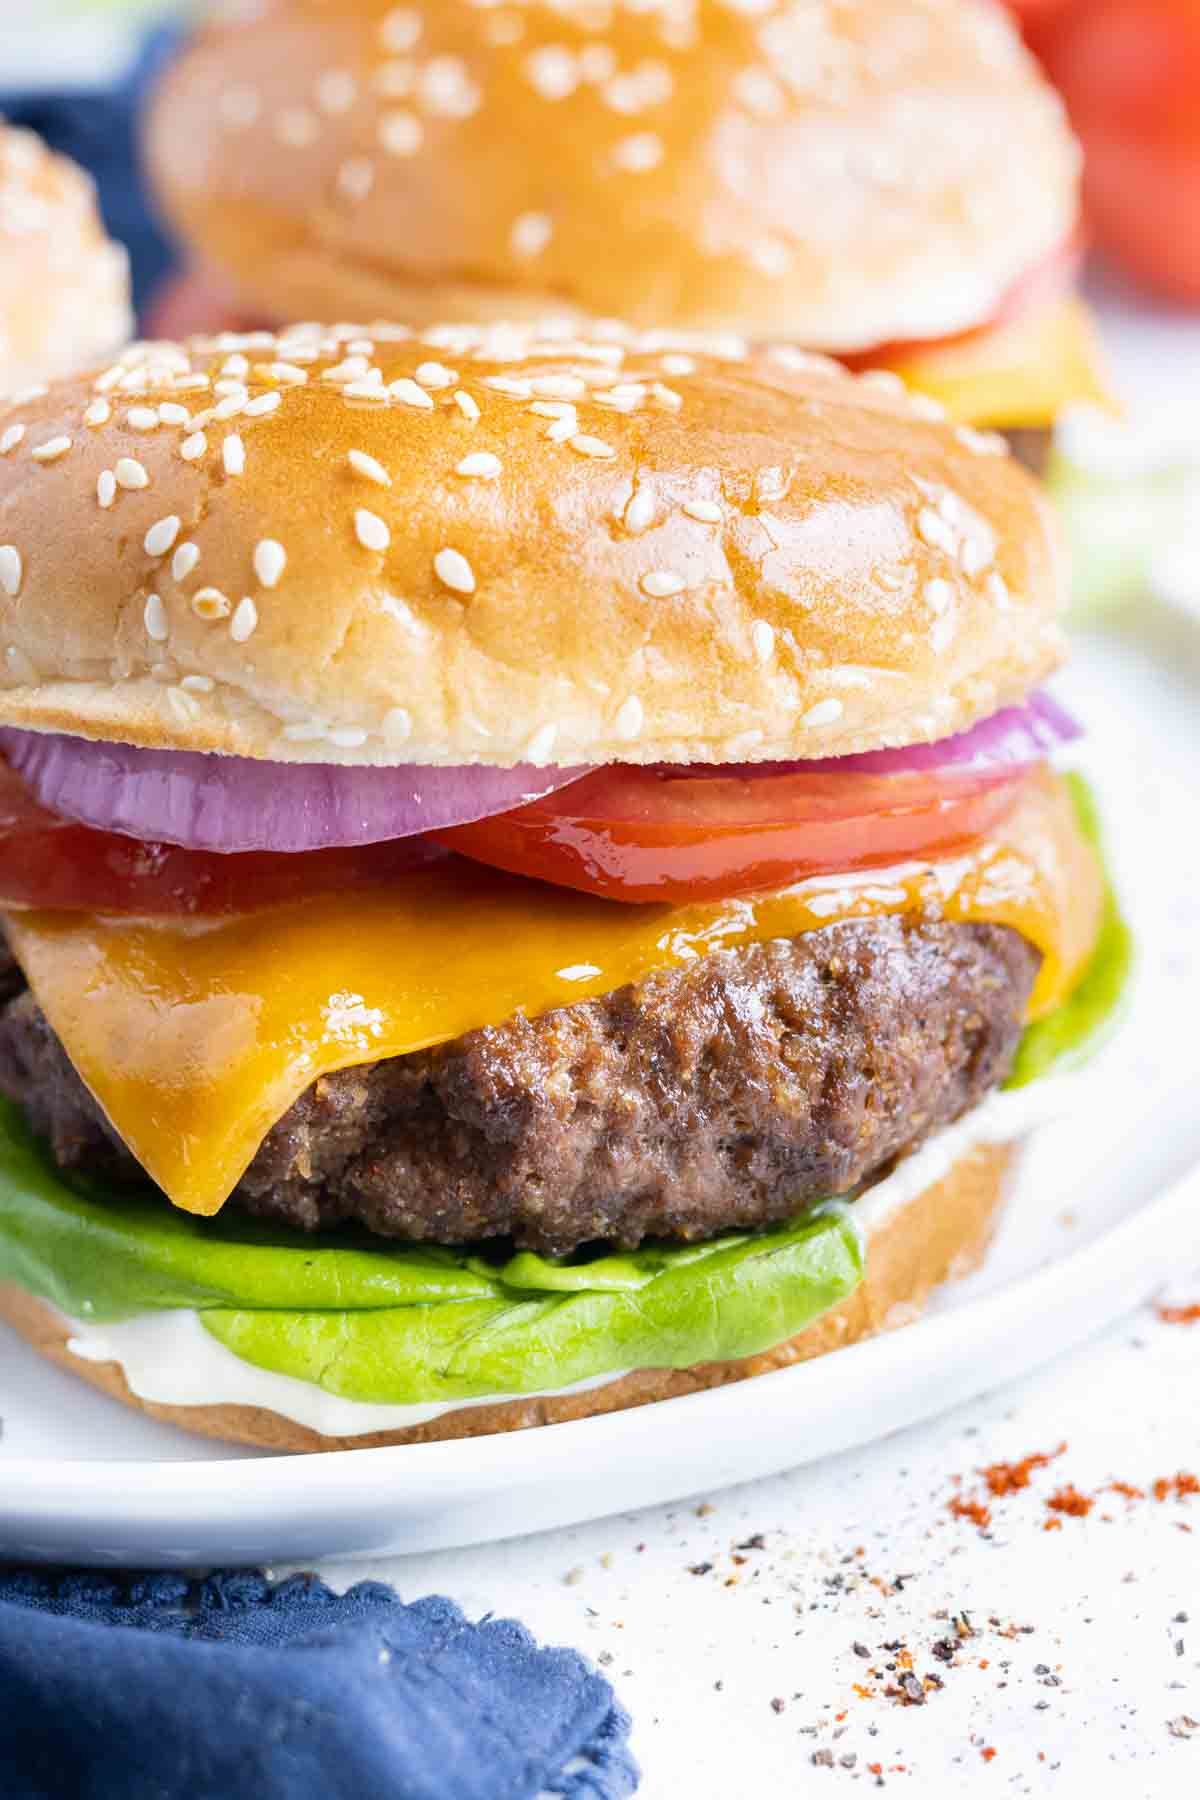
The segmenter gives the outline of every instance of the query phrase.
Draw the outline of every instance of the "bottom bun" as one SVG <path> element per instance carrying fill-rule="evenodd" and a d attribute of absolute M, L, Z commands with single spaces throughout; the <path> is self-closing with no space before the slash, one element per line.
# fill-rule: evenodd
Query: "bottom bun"
<path fill-rule="evenodd" d="M 110 1395 L 158 1419 L 204 1435 L 275 1451 L 311 1452 L 418 1443 L 483 1435 L 563 1422 L 691 1394 L 808 1360 L 878 1333 L 912 1323 L 937 1284 L 966 1275 L 979 1264 L 990 1240 L 1014 1152 L 1010 1146 L 982 1145 L 966 1153 L 943 1178 L 889 1214 L 868 1236 L 865 1278 L 852 1294 L 789 1340 L 765 1352 L 740 1360 L 698 1365 L 688 1369 L 643 1369 L 620 1376 L 605 1385 L 572 1392 L 464 1406 L 412 1427 L 345 1437 L 327 1436 L 261 1407 L 233 1405 L 172 1405 L 143 1400 L 131 1392 L 120 1364 L 83 1361 L 68 1349 L 69 1326 L 52 1306 L 13 1286 L 0 1284 L 0 1313 L 36 1350 Z"/>

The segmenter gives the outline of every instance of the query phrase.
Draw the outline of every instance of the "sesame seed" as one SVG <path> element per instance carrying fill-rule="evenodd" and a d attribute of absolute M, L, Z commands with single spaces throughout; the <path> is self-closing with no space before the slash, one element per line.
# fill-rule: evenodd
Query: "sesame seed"
<path fill-rule="evenodd" d="M 947 613 L 935 618 L 930 634 L 930 648 L 939 656 L 948 648 L 956 633 L 956 622 L 952 614 Z"/>
<path fill-rule="evenodd" d="M 558 443 L 564 442 L 577 434 L 578 421 L 572 408 L 571 413 L 554 420 L 547 428 L 544 434 L 548 440 Z"/>
<path fill-rule="evenodd" d="M 207 621 L 219 620 L 228 616 L 231 610 L 231 601 L 220 589 L 208 585 L 198 590 L 192 598 L 191 604 L 193 612 L 199 617 Z"/>
<path fill-rule="evenodd" d="M 189 462 L 198 460 L 205 454 L 207 447 L 207 439 L 203 431 L 195 431 L 182 441 L 179 446 L 179 454 L 182 459 Z"/>
<path fill-rule="evenodd" d="M 98 427 L 108 422 L 111 417 L 111 404 L 105 399 L 100 397 L 90 403 L 84 414 L 84 421 L 90 427 Z"/>
<path fill-rule="evenodd" d="M 115 500 L 117 489 L 117 484 L 115 476 L 111 470 L 105 469 L 98 476 L 96 489 L 98 504 L 104 509 L 111 507 Z"/>
<path fill-rule="evenodd" d="M 191 674 L 186 676 L 180 681 L 179 686 L 187 692 L 208 694 L 214 691 L 215 684 L 211 677 L 198 674 Z"/>
<path fill-rule="evenodd" d="M 170 515 L 157 521 L 149 527 L 144 536 L 144 550 L 148 556 L 157 557 L 164 555 L 171 549 L 177 538 L 182 523 L 178 516 Z"/>
<path fill-rule="evenodd" d="M 407 710 L 402 707 L 393 707 L 385 714 L 382 723 L 382 734 L 389 743 L 396 744 L 405 742 L 411 734 L 412 726 L 411 716 Z"/>
<path fill-rule="evenodd" d="M 953 531 L 940 514 L 934 508 L 927 506 L 921 509 L 917 521 L 917 530 L 919 535 L 930 547 L 938 549 L 949 555 L 954 555 L 956 551 L 956 539 Z"/>
<path fill-rule="evenodd" d="M 543 212 L 524 212 L 514 220 L 510 233 L 510 247 L 515 255 L 524 258 L 534 258 L 547 248 L 553 234 L 553 222 L 549 215 Z"/>
<path fill-rule="evenodd" d="M 557 101 L 568 98 L 578 86 L 579 74 L 577 59 L 569 48 L 558 45 L 546 45 L 532 52 L 525 59 L 524 67 L 529 81 L 544 100 Z"/>
<path fill-rule="evenodd" d="M 235 352 L 228 356 L 222 366 L 221 371 L 221 376 L 241 380 L 249 373 L 249 364 L 248 359 L 242 352 Z"/>
<path fill-rule="evenodd" d="M 396 400 L 406 405 L 432 411 L 434 403 L 429 393 L 415 381 L 408 377 L 403 377 L 391 383 L 387 391 Z"/>
<path fill-rule="evenodd" d="M 20 444 L 26 433 L 26 426 L 22 423 L 16 423 L 6 428 L 0 438 L 0 454 L 7 454 Z"/>
<path fill-rule="evenodd" d="M 465 477 L 475 477 L 487 480 L 496 478 L 501 472 L 501 463 L 499 458 L 490 452 L 475 452 L 464 457 L 456 466 L 456 474 Z"/>
<path fill-rule="evenodd" d="M 200 551 L 193 541 L 186 541 L 178 546 L 172 559 L 171 572 L 174 579 L 178 582 L 183 581 L 196 567 L 200 558 Z"/>
<path fill-rule="evenodd" d="M 668 569 L 651 570 L 642 576 L 640 584 L 643 591 L 652 597 L 671 597 L 684 590 L 687 584 L 684 576 L 676 571 Z"/>
<path fill-rule="evenodd" d="M 517 377 L 501 375 L 483 377 L 483 385 L 513 398 L 527 400 L 532 398 L 533 392 L 530 382 Z"/>
<path fill-rule="evenodd" d="M 770 660 L 775 647 L 775 632 L 769 622 L 760 619 L 754 621 L 751 627 L 751 638 L 755 654 L 759 661 L 764 663 Z"/>
<path fill-rule="evenodd" d="M 222 446 L 222 457 L 225 473 L 229 476 L 240 476 L 245 470 L 245 454 L 244 441 L 238 433 L 232 433 L 225 437 Z"/>
<path fill-rule="evenodd" d="M 943 422 L 947 416 L 945 406 L 930 396 L 918 392 L 906 390 L 910 409 L 917 417 L 932 422 Z"/>
<path fill-rule="evenodd" d="M 404 109 L 392 109 L 381 117 L 378 129 L 378 136 L 381 147 L 390 155 L 404 157 L 416 154 L 423 142 L 424 132 L 420 120 L 412 113 Z"/>
<path fill-rule="evenodd" d="M 319 109 L 330 116 L 348 112 L 353 105 L 357 94 L 357 87 L 354 78 L 347 70 L 327 70 L 318 78 L 315 88 L 315 96 Z"/>
<path fill-rule="evenodd" d="M 649 527 L 653 520 L 655 512 L 655 503 L 653 495 L 648 488 L 640 488 L 635 491 L 626 505 L 623 515 L 623 522 L 627 530 L 636 536 Z"/>
<path fill-rule="evenodd" d="M 361 202 L 368 197 L 374 184 L 375 170 L 374 165 L 367 157 L 351 157 L 342 162 L 338 170 L 336 181 L 338 191 L 350 201 Z"/>
<path fill-rule="evenodd" d="M 21 554 L 14 545 L 0 545 L 0 585 L 9 598 L 16 598 L 20 591 L 23 569 Z"/>
<path fill-rule="evenodd" d="M 1002 455 L 1007 453 L 1008 446 L 1002 435 L 995 432 L 983 432 L 966 425 L 960 425 L 955 428 L 955 435 L 959 443 L 976 455 Z"/>
<path fill-rule="evenodd" d="M 160 422 L 157 407 L 138 406 L 130 408 L 126 416 L 126 423 L 130 429 L 141 432 L 156 430 Z"/>
<path fill-rule="evenodd" d="M 964 572 L 969 579 L 975 579 L 992 563 L 993 555 L 990 545 L 983 538 L 967 536 L 960 546 L 959 559 Z"/>
<path fill-rule="evenodd" d="M 812 706 L 802 717 L 801 724 L 808 729 L 817 728 L 835 722 L 842 714 L 844 710 L 843 702 L 835 698 L 828 698 Z"/>
<path fill-rule="evenodd" d="M 682 408 L 683 403 L 682 396 L 675 390 L 656 380 L 652 385 L 650 390 L 651 396 L 657 404 L 665 410 L 678 411 Z"/>
<path fill-rule="evenodd" d="M 188 423 L 189 416 L 187 408 L 176 402 L 164 402 L 159 405 L 158 410 L 160 421 L 165 424 L 177 426 L 182 426 Z"/>
<path fill-rule="evenodd" d="M 305 148 L 314 141 L 319 131 L 319 122 L 313 114 L 303 107 L 287 107 L 278 114 L 275 121 L 275 130 L 280 141 L 292 148 Z"/>
<path fill-rule="evenodd" d="M 281 403 L 281 396 L 276 390 L 258 396 L 254 399 L 246 403 L 244 410 L 246 416 L 257 417 L 268 415 L 278 409 Z"/>
<path fill-rule="evenodd" d="M 553 419 L 564 419 L 575 420 L 577 416 L 577 409 L 573 401 L 561 400 L 538 399 L 531 402 L 529 410 L 532 414 Z"/>
<path fill-rule="evenodd" d="M 248 640 L 258 626 L 258 612 L 255 603 L 251 597 L 247 596 L 242 598 L 232 616 L 230 627 L 230 636 L 234 642 L 241 643 Z"/>
<path fill-rule="evenodd" d="M 284 727 L 282 735 L 285 740 L 295 742 L 307 742 L 323 740 L 326 735 L 326 727 L 322 722 L 315 720 L 291 723 Z"/>
<path fill-rule="evenodd" d="M 628 741 L 638 737 L 642 729 L 644 721 L 644 709 L 639 698 L 631 695 L 624 701 L 616 714 L 614 724 L 617 735 L 622 739 Z"/>
<path fill-rule="evenodd" d="M 415 380 L 427 389 L 438 390 L 454 385 L 457 376 L 438 362 L 422 362 L 415 371 Z"/>
<path fill-rule="evenodd" d="M 68 435 L 59 435 L 48 440 L 31 451 L 32 459 L 42 463 L 48 463 L 58 460 L 71 449 L 72 441 Z"/>
<path fill-rule="evenodd" d="M 571 448 L 579 454 L 587 457 L 601 459 L 611 459 L 618 453 L 609 445 L 596 437 L 585 434 L 578 434 L 570 437 L 569 442 Z"/>
<path fill-rule="evenodd" d="M 150 478 L 144 466 L 135 459 L 123 457 L 116 462 L 114 473 L 116 482 L 120 488 L 128 490 L 137 490 L 146 488 L 149 484 Z"/>
<path fill-rule="evenodd" d="M 650 132 L 634 133 L 619 141 L 614 147 L 611 159 L 617 168 L 628 173 L 647 173 L 657 167 L 662 160 L 664 153 L 662 141 L 656 134 Z"/>
<path fill-rule="evenodd" d="M 374 512 L 361 508 L 356 510 L 354 518 L 355 533 L 359 542 L 365 549 L 375 552 L 383 552 L 387 550 L 391 541 L 389 526 Z"/>
<path fill-rule="evenodd" d="M 463 416 L 471 423 L 477 422 L 481 415 L 479 406 L 471 395 L 460 389 L 454 394 L 454 400 Z"/>
<path fill-rule="evenodd" d="M 165 642 L 169 633 L 168 618 L 162 601 L 158 593 L 151 593 L 147 598 L 144 605 L 144 625 L 147 636 L 154 642 Z"/>
<path fill-rule="evenodd" d="M 223 397 L 212 410 L 212 415 L 214 419 L 224 422 L 242 413 L 246 408 L 245 394 L 243 390 Z"/>
<path fill-rule="evenodd" d="M 673 353 L 662 356 L 661 365 L 664 373 L 676 377 L 689 375 L 695 372 L 696 364 L 694 357 L 684 354 Z"/>
<path fill-rule="evenodd" d="M 476 582 L 474 573 L 467 559 L 455 549 L 444 547 L 434 556 L 434 569 L 437 576 L 444 585 L 456 592 L 471 594 L 475 592 Z"/>
<path fill-rule="evenodd" d="M 422 29 L 422 18 L 416 10 L 406 7 L 395 7 L 384 16 L 379 28 L 379 38 L 385 49 L 401 53 L 414 47 L 420 37 Z"/>
<path fill-rule="evenodd" d="M 1011 594 L 1003 575 L 997 570 L 993 569 L 988 576 L 985 586 L 988 597 L 998 609 L 1003 610 L 1008 608 L 1011 604 Z"/>
<path fill-rule="evenodd" d="M 282 544 L 273 539 L 263 539 L 258 542 L 253 553 L 253 564 L 256 576 L 261 586 L 270 589 L 275 588 L 286 567 L 287 557 Z"/>
<path fill-rule="evenodd" d="M 704 499 L 698 499 L 684 503 L 681 510 L 689 517 L 699 522 L 708 523 L 721 523 L 723 516 L 721 508 L 715 501 Z"/>
<path fill-rule="evenodd" d="M 266 378 L 288 385 L 298 386 L 306 384 L 309 378 L 305 369 L 293 363 L 285 361 L 275 361 L 264 366 L 262 372 Z"/>
<path fill-rule="evenodd" d="M 934 578 L 927 582 L 924 589 L 924 597 L 931 611 L 937 614 L 944 612 L 952 603 L 954 592 L 950 582 L 941 578 Z"/>
<path fill-rule="evenodd" d="M 347 454 L 347 460 L 353 470 L 358 474 L 382 487 L 387 488 L 392 485 L 391 478 L 385 467 L 374 457 L 359 449 L 351 449 Z"/>
<path fill-rule="evenodd" d="M 327 734 L 328 741 L 336 747 L 345 748 L 357 748 L 365 744 L 368 735 L 365 729 L 355 726 L 341 726 L 331 728 Z"/>

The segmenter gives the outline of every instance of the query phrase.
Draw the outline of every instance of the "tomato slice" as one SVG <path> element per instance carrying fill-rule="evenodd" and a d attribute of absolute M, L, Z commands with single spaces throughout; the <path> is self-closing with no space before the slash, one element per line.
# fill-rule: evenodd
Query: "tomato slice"
<path fill-rule="evenodd" d="M 1078 231 L 1016 279 L 987 320 L 960 332 L 936 339 L 898 340 L 855 353 L 838 353 L 838 359 L 856 373 L 901 362 L 917 354 L 970 343 L 983 338 L 996 329 L 1028 316 L 1064 298 L 1073 287 L 1083 260 L 1085 243 L 1082 231 Z"/>
<path fill-rule="evenodd" d="M 678 901 L 778 889 L 806 876 L 868 868 L 949 850 L 986 834 L 1015 804 L 1028 770 L 933 772 L 874 775 L 799 770 L 743 775 L 612 765 L 519 809 L 437 834 L 440 842 L 464 855 L 505 870 L 625 902 Z"/>
<path fill-rule="evenodd" d="M 302 854 L 258 852 L 226 855 L 149 842 L 76 823 L 39 806 L 19 776 L 0 761 L 0 906 L 19 906 L 145 916 L 227 914 L 256 910 L 324 891 L 354 887 L 394 877 L 446 854 L 427 837 L 408 838 L 367 846 L 312 851 Z"/>

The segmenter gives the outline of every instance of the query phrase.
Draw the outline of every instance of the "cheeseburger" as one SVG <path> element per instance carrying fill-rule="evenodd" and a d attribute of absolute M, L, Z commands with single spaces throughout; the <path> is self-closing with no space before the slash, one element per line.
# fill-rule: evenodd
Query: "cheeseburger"
<path fill-rule="evenodd" d="M 319 328 L 145 345 L 11 413 L 24 435 L 0 468 L 3 807 L 0 902 L 10 958 L 0 1030 L 0 1290 L 4 1315 L 48 1354 L 154 1413 L 218 1435 L 292 1449 L 472 1435 L 638 1405 L 781 1367 L 910 1318 L 934 1285 L 977 1261 L 993 1226 L 1012 1143 L 1064 1090 L 1056 1076 L 1112 1007 L 1125 955 L 1083 794 L 1050 765 L 1075 728 L 1039 685 L 1060 660 L 1061 563 L 1047 502 L 999 440 L 933 419 L 888 384 L 800 353 L 744 353 L 734 341 L 452 325 L 441 328 Z"/>
<path fill-rule="evenodd" d="M 128 264 L 124 250 L 108 239 L 96 209 L 94 185 L 84 171 L 65 158 L 52 153 L 33 132 L 9 126 L 0 118 L 0 394 L 12 393 L 112 352 L 128 339 L 131 329 Z M 3 440 L 0 455 L 14 447 Z"/>
<path fill-rule="evenodd" d="M 176 293 L 165 316 L 178 330 L 215 329 L 239 314 L 261 324 L 303 318 L 508 319 L 546 315 L 625 319 L 640 327 L 732 331 L 755 340 L 797 342 L 853 363 L 894 369 L 965 422 L 1041 434 L 1065 404 L 1104 393 L 1093 331 L 1072 289 L 1079 234 L 1079 155 L 1059 101 L 992 0 L 620 0 L 390 6 L 382 0 L 283 0 L 203 28 L 168 75 L 149 117 L 146 156 L 165 211 L 206 276 Z"/>

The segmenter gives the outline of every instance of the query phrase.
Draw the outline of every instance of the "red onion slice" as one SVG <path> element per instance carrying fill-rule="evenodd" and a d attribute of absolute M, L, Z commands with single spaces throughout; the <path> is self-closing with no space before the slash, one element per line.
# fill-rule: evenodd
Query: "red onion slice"
<path fill-rule="evenodd" d="M 1053 750 L 1082 736 L 1082 727 L 1048 693 L 1037 692 L 1021 707 L 1005 708 L 966 731 L 929 743 L 822 759 L 737 765 L 657 765 L 657 773 L 667 778 L 716 778 L 767 779 L 774 775 L 809 773 L 896 775 L 911 773 L 998 773 L 1043 761 Z"/>
<path fill-rule="evenodd" d="M 392 840 L 467 823 L 514 808 L 561 788 L 589 771 L 580 768 L 405 765 L 391 768 L 267 762 L 198 752 L 154 750 L 69 736 L 0 729 L 0 750 L 45 808 L 92 826 L 146 840 L 223 853 L 254 851 L 295 852 Z"/>

